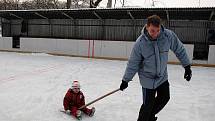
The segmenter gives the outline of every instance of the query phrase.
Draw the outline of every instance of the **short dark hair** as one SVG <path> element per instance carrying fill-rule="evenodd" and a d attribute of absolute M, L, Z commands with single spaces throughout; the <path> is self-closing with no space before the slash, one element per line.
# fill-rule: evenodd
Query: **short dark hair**
<path fill-rule="evenodd" d="M 161 24 L 161 18 L 157 15 L 151 15 L 153 16 L 149 16 L 147 19 L 147 25 L 148 27 L 151 23 L 153 26 L 159 27 Z"/>

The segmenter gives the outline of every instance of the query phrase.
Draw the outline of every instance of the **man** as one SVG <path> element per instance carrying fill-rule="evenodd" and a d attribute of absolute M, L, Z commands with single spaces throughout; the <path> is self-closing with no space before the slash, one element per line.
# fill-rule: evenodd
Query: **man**
<path fill-rule="evenodd" d="M 143 103 L 141 107 L 139 112 L 139 116 L 137 121 L 157 121 L 157 117 L 154 116 L 159 112 L 160 112 L 170 99 L 169 85 L 168 80 L 167 66 L 168 56 L 169 49 L 171 49 L 175 54 L 180 61 L 182 65 L 185 69 L 184 78 L 188 81 L 190 81 L 192 74 L 191 67 L 191 63 L 186 52 L 185 48 L 176 35 L 173 31 L 166 29 L 161 25 L 161 21 L 160 17 L 156 15 L 153 15 L 147 18 L 147 23 L 143 29 L 142 33 L 136 41 L 132 50 L 120 87 L 120 90 L 124 91 L 123 90 L 128 87 L 128 82 L 131 81 L 137 71 L 138 73 L 140 82 L 142 87 L 143 99 Z"/>

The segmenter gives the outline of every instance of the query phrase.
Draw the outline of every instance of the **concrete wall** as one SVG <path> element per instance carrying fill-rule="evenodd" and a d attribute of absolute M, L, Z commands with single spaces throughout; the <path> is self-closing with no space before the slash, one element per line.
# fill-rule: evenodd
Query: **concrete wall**
<path fill-rule="evenodd" d="M 0 49 L 3 50 L 15 50 L 17 49 L 13 49 L 12 46 L 12 37 L 1 37 L 0 40 Z"/>
<path fill-rule="evenodd" d="M 111 41 L 88 40 L 65 39 L 53 39 L 33 38 L 21 38 L 20 41 L 20 50 L 22 51 L 35 52 L 53 53 L 60 54 L 64 54 L 80 56 L 98 57 L 117 58 L 128 58 L 130 54 L 130 52 L 134 42 Z"/>
<path fill-rule="evenodd" d="M 23 51 L 37 52 L 41 52 L 48 53 L 54 52 L 54 51 L 56 48 L 56 41 L 55 39 L 51 39 L 37 38 L 20 38 L 20 50 Z"/>
<path fill-rule="evenodd" d="M 215 45 L 210 45 L 209 48 L 208 62 L 208 64 L 215 64 Z"/>
<path fill-rule="evenodd" d="M 56 49 L 57 53 L 62 54 L 74 55 L 78 55 L 78 41 L 76 40 L 71 40 L 67 39 L 63 40 L 60 39 L 56 41 L 57 46 Z"/>
<path fill-rule="evenodd" d="M 59 54 L 63 54 L 84 56 L 88 56 L 88 46 L 89 40 L 82 40 L 64 39 L 53 39 L 35 38 L 21 38 L 20 41 L 20 48 L 22 51 L 35 52 L 53 53 Z"/>
<path fill-rule="evenodd" d="M 15 51 L 22 51 L 19 49 L 11 47 L 13 46 L 12 43 L 13 42 L 12 39 L 13 41 L 12 37 L 0 37 L 0 50 L 4 50 Z"/>
<path fill-rule="evenodd" d="M 131 42 L 115 41 L 95 41 L 95 55 L 93 56 L 97 57 L 101 57 L 118 58 L 128 58 L 129 56 L 134 43 L 135 42 Z"/>
<path fill-rule="evenodd" d="M 59 39 L 39 38 L 20 38 L 20 47 L 21 48 L 17 49 L 12 48 L 12 38 L 10 37 L 1 37 L 0 40 L 0 50 L 16 51 L 31 52 L 39 52 L 48 53 L 63 54 L 79 56 L 92 57 L 98 57 L 126 59 L 129 57 L 132 48 L 134 44 L 134 42 L 117 41 L 109 41 L 89 40 L 65 39 Z M 208 60 L 206 64 L 215 64 L 215 45 L 211 45 L 209 51 L 209 55 Z M 193 56 L 194 45 L 189 44 L 185 45 L 185 47 L 187 51 L 189 57 L 193 64 L 198 62 L 192 60 Z M 171 50 L 169 53 L 169 62 L 179 62 L 175 55 Z"/>

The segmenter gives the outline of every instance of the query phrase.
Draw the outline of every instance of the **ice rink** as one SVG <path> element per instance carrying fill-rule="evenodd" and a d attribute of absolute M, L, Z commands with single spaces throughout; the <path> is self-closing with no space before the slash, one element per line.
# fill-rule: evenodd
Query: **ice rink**
<path fill-rule="evenodd" d="M 70 87 L 73 80 L 79 80 L 81 84 L 81 89 L 85 96 L 87 103 L 119 87 L 126 65 L 127 61 L 106 60 L 72 57 L 54 56 L 41 53 L 26 53 L 0 52 L 0 121 L 76 121 L 73 117 L 64 114 L 58 111 L 63 108 L 63 99 L 66 92 Z M 192 67 L 193 75 L 191 82 L 187 82 L 183 79 L 184 69 L 179 65 L 168 65 L 170 89 L 170 101 L 162 111 L 158 115 L 158 121 L 214 121 L 215 119 L 215 68 L 203 67 Z M 94 117 L 90 117 L 84 116 L 82 121 L 136 121 L 142 101 L 142 93 L 137 74 L 124 92 L 119 91 L 89 106 L 90 107 L 94 106 L 96 110 Z"/>

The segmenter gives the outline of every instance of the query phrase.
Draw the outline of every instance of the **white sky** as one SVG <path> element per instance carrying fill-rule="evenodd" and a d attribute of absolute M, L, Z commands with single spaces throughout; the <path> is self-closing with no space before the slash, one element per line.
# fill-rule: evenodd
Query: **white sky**
<path fill-rule="evenodd" d="M 203 7 L 215 7 L 215 0 L 154 0 L 155 2 L 155 6 L 160 7 L 200 7 L 198 6 Z M 142 7 L 150 7 L 152 4 L 152 0 L 125 0 L 125 6 Z M 100 4 L 101 7 L 105 7 L 107 2 L 107 0 L 103 0 Z M 120 0 L 117 0 L 116 1 L 117 1 L 116 7 L 121 7 Z M 114 0 L 113 0 L 113 4 L 114 4 L 115 0 Z M 121 0 L 122 2 L 124 0 Z"/>

